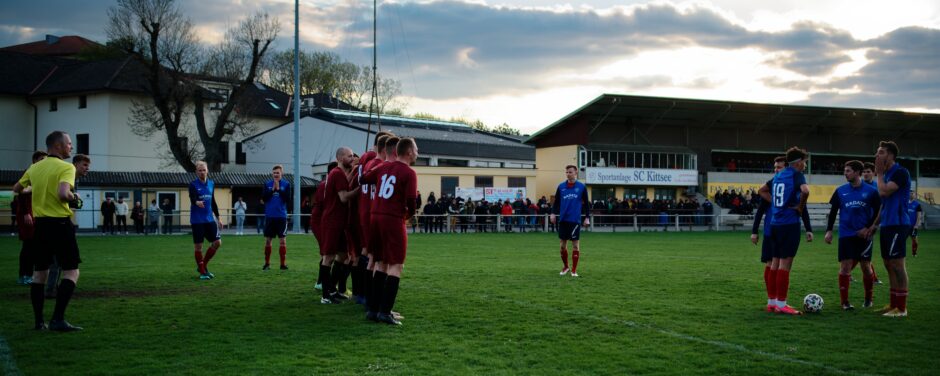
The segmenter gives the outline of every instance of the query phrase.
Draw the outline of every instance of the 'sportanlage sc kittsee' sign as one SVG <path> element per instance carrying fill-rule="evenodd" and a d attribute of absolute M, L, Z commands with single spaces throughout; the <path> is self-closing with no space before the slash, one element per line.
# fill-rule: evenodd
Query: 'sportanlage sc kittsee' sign
<path fill-rule="evenodd" d="M 698 186 L 698 181 L 697 170 L 661 169 L 612 168 L 589 167 L 585 169 L 587 184 L 637 185 L 692 186 Z"/>

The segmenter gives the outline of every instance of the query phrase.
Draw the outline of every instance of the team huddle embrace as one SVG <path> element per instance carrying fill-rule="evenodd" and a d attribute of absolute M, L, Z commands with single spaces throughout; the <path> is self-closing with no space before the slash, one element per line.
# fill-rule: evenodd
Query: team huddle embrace
<path fill-rule="evenodd" d="M 891 289 L 889 303 L 880 311 L 887 317 L 907 317 L 908 278 L 905 263 L 907 237 L 916 238 L 916 227 L 919 222 L 916 201 L 912 192 L 910 172 L 895 161 L 900 150 L 893 141 L 881 141 L 877 150 L 874 163 L 864 163 L 855 159 L 844 163 L 844 173 L 847 183 L 837 188 L 828 202 L 831 204 L 825 242 L 831 244 L 836 215 L 839 219 L 838 244 L 838 259 L 840 266 L 838 281 L 842 310 L 855 310 L 849 300 L 849 289 L 852 269 L 861 264 L 864 286 L 863 308 L 873 307 L 873 285 L 879 282 L 871 263 L 875 236 L 879 235 L 881 256 L 888 274 Z M 808 153 L 804 150 L 794 147 L 774 160 L 775 174 L 759 191 L 763 202 L 756 215 L 751 237 L 753 243 L 758 244 L 758 226 L 766 213 L 761 260 L 765 265 L 764 275 L 767 294 L 767 311 L 790 315 L 799 315 L 803 313 L 787 305 L 790 271 L 801 241 L 800 222 L 805 226 L 807 242 L 814 240 L 806 205 L 810 191 L 804 174 Z M 916 254 L 916 239 L 912 251 Z"/>

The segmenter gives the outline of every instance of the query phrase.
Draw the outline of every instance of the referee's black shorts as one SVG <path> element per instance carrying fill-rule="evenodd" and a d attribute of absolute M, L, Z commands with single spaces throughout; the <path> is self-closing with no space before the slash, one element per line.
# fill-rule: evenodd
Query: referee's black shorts
<path fill-rule="evenodd" d="M 35 221 L 35 250 L 33 260 L 34 271 L 46 271 L 56 258 L 61 270 L 76 270 L 81 260 L 75 234 L 75 228 L 69 217 L 61 218 L 37 217 Z"/>

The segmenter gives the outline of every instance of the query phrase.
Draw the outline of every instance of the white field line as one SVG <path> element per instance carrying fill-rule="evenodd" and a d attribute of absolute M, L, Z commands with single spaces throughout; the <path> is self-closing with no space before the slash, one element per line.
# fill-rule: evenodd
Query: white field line
<path fill-rule="evenodd" d="M 17 376 L 21 376 L 23 375 L 17 366 L 11 350 L 6 341 L 1 335 L 0 337 L 0 370 L 2 375 Z"/>

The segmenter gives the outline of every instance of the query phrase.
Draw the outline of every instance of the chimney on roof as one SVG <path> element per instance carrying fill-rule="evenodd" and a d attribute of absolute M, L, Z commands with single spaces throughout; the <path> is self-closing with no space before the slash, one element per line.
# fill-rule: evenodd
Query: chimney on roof
<path fill-rule="evenodd" d="M 53 35 L 48 34 L 45 36 L 45 40 L 48 45 L 56 44 L 59 41 L 60 37 Z"/>

